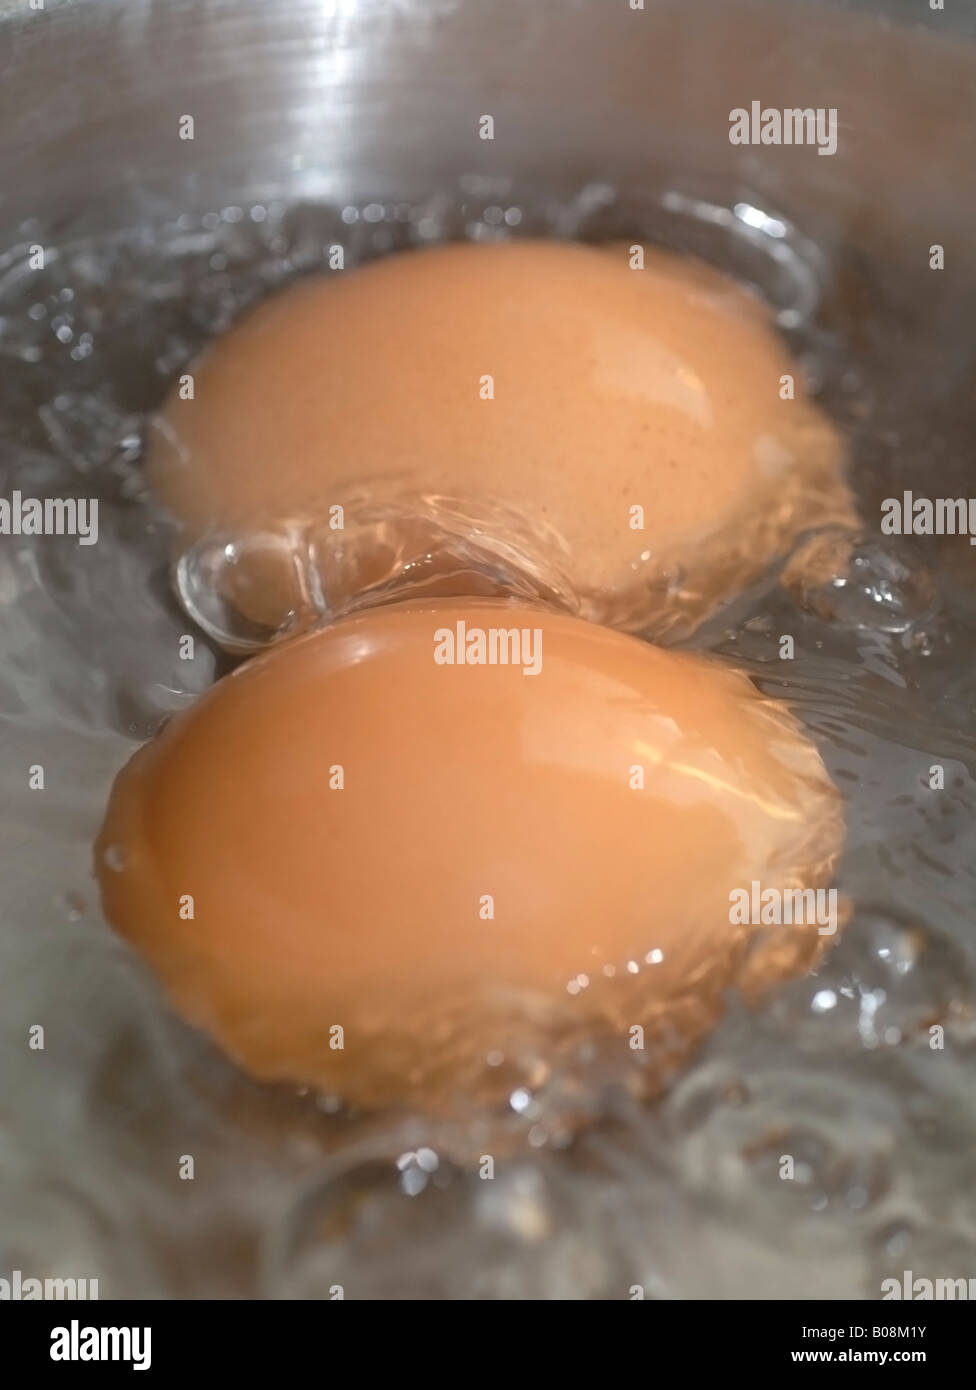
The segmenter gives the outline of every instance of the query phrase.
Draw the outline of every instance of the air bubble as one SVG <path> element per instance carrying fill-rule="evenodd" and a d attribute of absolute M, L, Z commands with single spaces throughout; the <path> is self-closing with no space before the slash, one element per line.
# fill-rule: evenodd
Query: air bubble
<path fill-rule="evenodd" d="M 810 539 L 795 552 L 782 574 L 782 583 L 804 609 L 823 619 L 856 629 L 901 634 L 932 615 L 936 596 L 934 578 L 917 552 L 900 541 L 874 536 L 843 533 L 823 533 Z"/>
<path fill-rule="evenodd" d="M 309 584 L 306 569 L 308 550 L 301 534 L 250 534 L 241 539 L 209 536 L 183 553 L 178 559 L 175 578 L 179 596 L 190 617 L 218 644 L 230 651 L 244 654 L 259 649 L 294 633 L 323 614 L 317 598 L 317 585 Z"/>
<path fill-rule="evenodd" d="M 925 1040 L 929 1024 L 952 1018 L 962 1000 L 971 996 L 976 986 L 972 967 L 956 944 L 928 924 L 865 905 L 859 910 L 820 969 L 811 978 L 788 985 L 767 1004 L 767 1013 L 797 1043 L 808 1048 L 889 1047 Z"/>

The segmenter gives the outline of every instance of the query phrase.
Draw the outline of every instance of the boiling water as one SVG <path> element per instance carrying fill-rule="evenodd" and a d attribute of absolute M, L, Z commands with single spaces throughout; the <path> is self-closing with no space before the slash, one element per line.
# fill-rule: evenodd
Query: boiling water
<path fill-rule="evenodd" d="M 0 548 L 0 751 L 6 908 L 0 930 L 3 1123 L 0 1136 L 0 1272 L 99 1278 L 102 1296 L 272 1296 L 420 1297 L 627 1298 L 638 1284 L 647 1297 L 879 1297 L 882 1277 L 976 1275 L 976 1178 L 974 850 L 976 552 L 960 537 L 896 540 L 880 535 L 878 501 L 907 487 L 930 496 L 962 496 L 973 424 L 964 306 L 932 301 L 846 250 L 813 245 L 783 218 L 744 201 L 728 207 L 677 194 L 630 199 L 600 185 L 551 200 L 472 180 L 427 202 L 332 208 L 261 201 L 190 216 L 147 208 L 130 233 L 101 240 L 76 227 L 27 225 L 0 261 L 0 418 L 4 496 L 99 498 L 99 544 L 81 547 L 70 537 L 5 537 Z M 800 712 L 848 802 L 849 842 L 839 885 L 855 902 L 854 919 L 817 974 L 784 987 L 755 1014 L 730 999 L 728 1016 L 660 1102 L 644 1107 L 581 1070 L 579 1103 L 593 1118 L 574 1139 L 547 1110 L 546 1095 L 512 1094 L 519 1143 L 490 1182 L 446 1157 L 451 1145 L 419 1115 L 351 1116 L 330 1099 L 255 1085 L 167 1012 L 154 981 L 100 920 L 89 851 L 113 775 L 135 747 L 229 666 L 218 645 L 198 640 L 195 661 L 179 660 L 179 637 L 188 627 L 173 580 L 174 531 L 146 494 L 140 458 L 145 420 L 185 363 L 250 304 L 296 276 L 323 267 L 334 244 L 355 260 L 453 236 L 492 238 L 543 232 L 592 240 L 640 236 L 698 253 L 760 289 L 851 446 L 851 474 L 866 527 L 852 547 L 814 536 L 824 580 L 794 579 L 790 565 L 735 602 L 687 645 L 724 654 Z M 212 635 L 234 644 L 212 592 L 213 565 L 182 564 L 180 595 Z M 781 634 L 795 637 L 795 660 L 779 660 Z M 33 1026 L 44 1026 L 44 1050 L 28 1046 Z M 30 768 L 44 767 L 44 789 L 30 788 Z M 45 246 L 45 267 L 30 267 L 34 246 Z M 780 1177 L 785 1154 L 795 1161 L 793 1180 Z"/>

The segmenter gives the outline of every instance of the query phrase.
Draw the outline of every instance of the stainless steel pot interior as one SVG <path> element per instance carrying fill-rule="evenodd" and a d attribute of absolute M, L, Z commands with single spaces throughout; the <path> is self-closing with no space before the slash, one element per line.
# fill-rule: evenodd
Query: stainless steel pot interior
<path fill-rule="evenodd" d="M 317 193 L 343 203 L 376 193 L 409 197 L 474 173 L 549 180 L 574 189 L 593 179 L 621 184 L 703 180 L 709 187 L 745 188 L 795 217 L 810 234 L 850 241 L 912 262 L 910 231 L 921 222 L 942 229 L 945 240 L 964 247 L 970 210 L 961 192 L 971 157 L 973 48 L 960 40 L 975 16 L 960 6 L 936 12 L 910 3 L 838 6 L 703 0 L 694 6 L 650 0 L 636 10 L 625 0 L 492 0 L 299 0 L 271 5 L 258 0 L 48 0 L 39 12 L 19 0 L 2 0 L 0 15 L 4 68 L 0 210 L 5 224 L 85 209 L 106 227 L 126 217 L 126 194 L 136 186 L 191 207 L 252 187 Z M 771 107 L 836 106 L 842 135 L 836 157 L 799 159 L 789 148 L 731 146 L 728 111 L 756 99 Z M 478 120 L 485 112 L 495 117 L 495 140 L 478 139 Z M 195 141 L 180 140 L 180 117 L 194 116 Z"/>

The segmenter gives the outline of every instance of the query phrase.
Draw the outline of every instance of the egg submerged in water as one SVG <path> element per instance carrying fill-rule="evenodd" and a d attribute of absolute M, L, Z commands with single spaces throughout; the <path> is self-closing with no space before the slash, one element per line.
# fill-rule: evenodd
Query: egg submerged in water
<path fill-rule="evenodd" d="M 217 567 L 217 585 L 230 606 L 267 631 L 289 630 L 345 610 L 366 595 L 409 586 L 460 594 L 495 592 L 544 597 L 588 619 L 669 641 L 679 639 L 791 549 L 802 531 L 854 524 L 839 435 L 810 398 L 763 305 L 720 273 L 689 258 L 649 247 L 592 247 L 542 239 L 493 244 L 461 243 L 399 253 L 357 268 L 306 279 L 247 314 L 190 368 L 194 391 L 174 390 L 151 430 L 147 467 L 157 495 L 183 523 L 188 554 L 185 594 L 195 594 L 195 568 Z M 190 609 L 219 637 L 224 629 L 189 598 Z"/>
<path fill-rule="evenodd" d="M 629 636 L 539 607 L 490 598 L 402 603 L 369 609 L 270 650 L 223 680 L 137 752 L 115 783 L 95 852 L 106 917 L 155 967 L 178 1011 L 258 1078 L 306 1084 L 367 1107 L 406 1105 L 437 1114 L 469 1114 L 570 1065 L 582 1042 L 598 1042 L 653 1091 L 721 1013 L 723 992 L 736 984 L 750 995 L 811 966 L 829 939 L 817 921 L 764 926 L 731 907 L 743 891 L 827 888 L 844 834 L 839 798 L 812 743 L 786 708 L 761 696 L 745 676 L 702 657 L 659 650 Z"/>

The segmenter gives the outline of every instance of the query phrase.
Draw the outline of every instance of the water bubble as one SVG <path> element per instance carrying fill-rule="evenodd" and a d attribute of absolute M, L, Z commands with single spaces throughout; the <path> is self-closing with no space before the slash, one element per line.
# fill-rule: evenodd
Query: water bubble
<path fill-rule="evenodd" d="M 439 1167 L 438 1155 L 430 1148 L 422 1147 L 415 1151 L 410 1151 L 400 1155 L 395 1164 L 401 1173 L 400 1182 L 401 1189 L 408 1195 L 415 1196 L 425 1190 L 432 1175 L 436 1173 Z"/>
<path fill-rule="evenodd" d="M 810 539 L 796 551 L 783 572 L 782 583 L 803 608 L 821 618 L 854 628 L 900 635 L 932 613 L 936 594 L 934 578 L 915 550 L 899 540 L 875 536 L 844 533 L 822 533 Z"/>
<path fill-rule="evenodd" d="M 316 579 L 309 573 L 307 544 L 301 532 L 257 533 L 240 538 L 208 536 L 182 553 L 176 565 L 176 588 L 188 614 L 212 639 L 229 651 L 244 653 L 257 650 L 295 632 L 323 613 Z"/>
<path fill-rule="evenodd" d="M 976 982 L 964 952 L 950 939 L 921 920 L 913 920 L 887 909 L 862 906 L 825 962 L 811 978 L 790 984 L 769 1001 L 765 1011 L 802 1047 L 845 1048 L 855 1040 L 864 1048 L 891 1047 L 920 1038 L 932 1023 L 953 1018 L 961 1000 L 972 995 Z"/>

